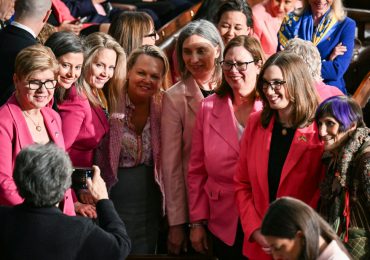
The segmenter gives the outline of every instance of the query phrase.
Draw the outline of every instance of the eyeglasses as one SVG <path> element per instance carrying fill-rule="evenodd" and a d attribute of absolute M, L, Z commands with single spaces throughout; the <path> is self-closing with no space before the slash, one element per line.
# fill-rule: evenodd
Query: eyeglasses
<path fill-rule="evenodd" d="M 154 41 L 158 40 L 159 37 L 156 31 L 154 30 L 153 32 L 147 35 L 144 35 L 144 37 L 151 37 Z"/>
<path fill-rule="evenodd" d="M 235 66 L 235 68 L 239 71 L 243 71 L 247 70 L 247 68 L 248 64 L 256 62 L 253 59 L 253 61 L 245 62 L 237 62 L 233 63 L 228 61 L 222 61 L 220 62 L 222 70 L 228 71 L 232 70 L 232 67 Z"/>
<path fill-rule="evenodd" d="M 38 80 L 32 80 L 28 81 L 28 88 L 32 90 L 37 90 L 41 88 L 43 86 L 45 86 L 46 89 L 54 89 L 56 87 L 57 81 L 58 80 L 47 80 L 43 82 Z"/>
<path fill-rule="evenodd" d="M 276 80 L 270 81 L 270 82 L 263 79 L 263 82 L 262 89 L 265 93 L 266 92 L 270 86 L 273 91 L 280 90 L 282 86 L 287 82 L 283 80 Z"/>

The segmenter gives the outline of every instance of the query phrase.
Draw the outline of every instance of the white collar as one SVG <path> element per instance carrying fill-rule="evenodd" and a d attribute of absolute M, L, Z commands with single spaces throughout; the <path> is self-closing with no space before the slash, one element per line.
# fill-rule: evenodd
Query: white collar
<path fill-rule="evenodd" d="M 32 29 L 25 25 L 17 22 L 15 21 L 14 21 L 10 24 L 16 27 L 20 28 L 28 32 L 36 39 L 37 37 L 35 33 Z"/>

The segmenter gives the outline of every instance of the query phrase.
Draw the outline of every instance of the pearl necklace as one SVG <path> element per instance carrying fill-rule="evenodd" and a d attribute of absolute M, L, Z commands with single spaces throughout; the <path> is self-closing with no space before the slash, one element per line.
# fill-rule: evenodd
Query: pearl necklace
<path fill-rule="evenodd" d="M 27 112 L 23 111 L 22 111 L 25 116 L 31 120 L 31 121 L 34 125 L 36 129 L 36 131 L 41 132 L 42 129 L 39 123 L 40 122 L 35 122 Z"/>

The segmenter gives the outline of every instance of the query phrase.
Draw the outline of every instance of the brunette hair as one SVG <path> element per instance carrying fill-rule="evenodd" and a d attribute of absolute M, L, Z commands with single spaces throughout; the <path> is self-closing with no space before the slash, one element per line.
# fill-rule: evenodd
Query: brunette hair
<path fill-rule="evenodd" d="M 313 122 L 316 109 L 319 103 L 318 95 L 314 87 L 314 83 L 311 75 L 307 67 L 307 66 L 301 58 L 295 54 L 282 51 L 271 56 L 266 62 L 261 71 L 257 80 L 257 90 L 264 104 L 262 112 L 261 121 L 263 127 L 266 128 L 276 111 L 270 107 L 269 103 L 263 90 L 264 75 L 267 68 L 275 65 L 281 70 L 285 83 L 284 87 L 285 87 L 287 97 L 293 107 L 291 117 L 291 121 L 294 128 L 303 127 Z"/>
<path fill-rule="evenodd" d="M 230 0 L 228 1 L 224 1 L 220 6 L 215 17 L 214 23 L 217 25 L 220 21 L 223 14 L 227 12 L 235 11 L 236 12 L 240 12 L 244 14 L 246 18 L 246 25 L 251 28 L 253 28 L 253 21 L 252 17 L 253 17 L 251 8 L 250 7 L 245 0 Z"/>
<path fill-rule="evenodd" d="M 143 12 L 123 12 L 114 19 L 111 24 L 108 32 L 123 48 L 128 57 L 132 51 L 142 45 L 143 39 L 145 36 L 151 33 L 151 28 L 154 27 L 154 23 L 151 17 L 147 13 Z"/>
<path fill-rule="evenodd" d="M 317 109 L 315 116 L 316 123 L 322 118 L 326 116 L 334 117 L 339 124 L 339 132 L 346 132 L 354 124 L 356 124 L 356 127 L 364 127 L 365 125 L 363 118 L 362 110 L 358 103 L 353 99 L 349 97 L 345 96 L 335 96 L 327 99 L 321 103 Z"/>
<path fill-rule="evenodd" d="M 66 54 L 71 53 L 80 53 L 84 56 L 84 48 L 83 43 L 80 37 L 73 33 L 65 31 L 55 32 L 49 37 L 45 43 L 45 46 L 48 46 L 54 53 L 57 59 Z M 55 91 L 55 96 L 58 102 L 63 102 L 68 94 L 70 89 L 66 89 L 61 87 L 57 87 Z"/>
<path fill-rule="evenodd" d="M 86 52 L 84 69 L 77 85 L 77 91 L 86 95 L 90 103 L 94 106 L 100 105 L 99 97 L 107 109 L 110 112 L 116 110 L 115 106 L 117 105 L 119 96 L 122 91 L 126 76 L 126 56 L 122 47 L 109 35 L 102 32 L 97 32 L 86 36 L 85 41 L 87 50 Z M 115 51 L 117 56 L 116 60 L 116 64 L 112 78 L 107 83 L 103 90 L 99 89 L 93 90 L 86 80 L 87 75 L 91 70 L 93 61 L 98 54 L 102 49 L 109 49 Z M 93 92 L 97 92 L 98 98 Z"/>
<path fill-rule="evenodd" d="M 305 242 L 299 259 L 308 260 L 317 259 L 319 255 L 319 241 L 320 235 L 328 245 L 332 240 L 335 240 L 342 250 L 348 255 L 346 250 L 334 231 L 332 229 L 312 208 L 301 201 L 290 197 L 282 197 L 272 202 L 262 222 L 261 229 L 262 236 L 272 236 L 280 238 L 294 239 L 298 231 L 301 231 Z"/>
<path fill-rule="evenodd" d="M 225 49 L 223 53 L 223 57 L 225 57 L 227 53 L 231 48 L 238 47 L 242 47 L 244 48 L 252 55 L 255 65 L 258 65 L 262 67 L 263 63 L 265 60 L 265 56 L 260 43 L 259 40 L 251 36 L 241 35 L 232 39 L 225 47 Z M 215 93 L 221 97 L 228 95 L 232 97 L 233 99 L 233 93 L 232 89 L 225 79 L 223 77 L 221 85 L 217 88 L 215 89 Z M 258 76 L 259 75 L 256 75 L 256 80 Z M 255 93 L 256 95 L 256 90 Z"/>

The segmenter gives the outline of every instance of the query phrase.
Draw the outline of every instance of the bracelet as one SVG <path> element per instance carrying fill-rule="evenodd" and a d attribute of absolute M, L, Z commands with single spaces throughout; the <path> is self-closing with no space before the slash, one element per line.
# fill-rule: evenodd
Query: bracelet
<path fill-rule="evenodd" d="M 200 222 L 196 223 L 189 223 L 188 226 L 189 228 L 193 228 L 202 227 L 204 226 L 204 223 L 198 223 Z"/>

